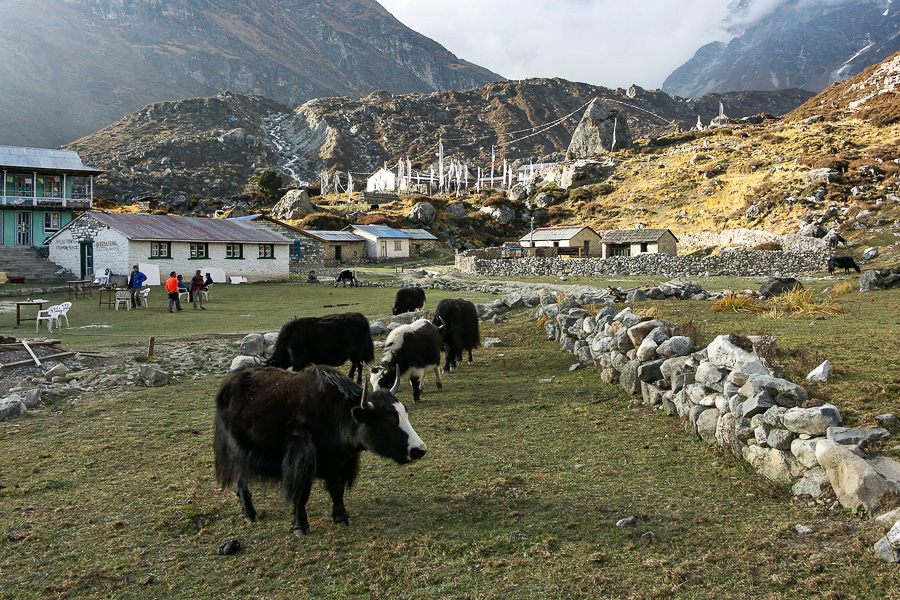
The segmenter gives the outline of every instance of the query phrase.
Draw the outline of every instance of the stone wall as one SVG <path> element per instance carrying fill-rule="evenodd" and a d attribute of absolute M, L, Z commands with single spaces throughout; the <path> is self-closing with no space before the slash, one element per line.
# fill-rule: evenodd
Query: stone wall
<path fill-rule="evenodd" d="M 731 250 L 704 257 L 649 254 L 627 257 L 575 259 L 530 257 L 500 260 L 500 248 L 488 248 L 457 253 L 455 265 L 458 270 L 474 275 L 500 277 L 571 276 L 595 277 L 600 276 L 652 275 L 671 277 L 734 276 L 766 276 L 778 273 L 785 275 L 799 275 L 824 271 L 829 254 L 827 250 L 787 252 L 775 251 Z"/>

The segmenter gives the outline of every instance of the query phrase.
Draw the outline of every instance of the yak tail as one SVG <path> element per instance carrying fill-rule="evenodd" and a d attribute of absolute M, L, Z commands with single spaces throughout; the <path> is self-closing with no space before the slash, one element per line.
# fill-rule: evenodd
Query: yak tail
<path fill-rule="evenodd" d="M 294 432 L 288 439 L 285 444 L 281 468 L 282 476 L 282 495 L 284 503 L 289 503 L 295 506 L 299 504 L 304 505 L 307 501 L 312 483 L 316 473 L 317 456 L 315 447 L 308 432 Z"/>
<path fill-rule="evenodd" d="M 215 467 L 216 478 L 223 490 L 233 488 L 240 480 L 245 479 L 248 472 L 246 454 L 238 446 L 237 442 L 222 419 L 221 414 L 217 411 L 215 419 L 214 441 Z"/>

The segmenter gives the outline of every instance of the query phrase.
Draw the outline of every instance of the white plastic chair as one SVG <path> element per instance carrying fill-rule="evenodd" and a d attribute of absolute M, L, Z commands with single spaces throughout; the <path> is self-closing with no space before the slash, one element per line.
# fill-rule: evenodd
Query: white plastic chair
<path fill-rule="evenodd" d="M 211 284 L 206 285 L 206 289 L 201 290 L 203 294 L 204 300 L 204 301 L 208 302 L 210 297 L 210 293 L 213 286 L 212 282 Z"/>
<path fill-rule="evenodd" d="M 69 327 L 69 323 L 67 318 L 67 314 L 68 310 L 72 307 L 72 303 L 67 301 L 59 305 L 60 309 L 59 318 L 65 319 L 67 328 Z"/>
<path fill-rule="evenodd" d="M 179 293 L 179 301 L 182 302 L 187 302 L 189 301 L 190 293 L 188 290 L 180 290 Z"/>
<path fill-rule="evenodd" d="M 118 290 L 115 294 L 115 310 L 118 311 L 119 309 L 119 303 L 124 304 L 127 310 L 130 310 L 131 306 L 131 301 L 130 292 L 127 290 Z"/>
<path fill-rule="evenodd" d="M 148 287 L 144 287 L 140 292 L 138 301 L 143 308 L 149 308 L 148 301 L 148 296 L 151 290 L 152 289 Z"/>
<path fill-rule="evenodd" d="M 36 334 L 37 332 L 41 321 L 46 321 L 48 326 L 48 332 L 52 332 L 54 321 L 61 330 L 61 325 L 59 321 L 59 315 L 62 308 L 58 305 L 51 305 L 47 309 L 39 311 L 36 318 Z"/>

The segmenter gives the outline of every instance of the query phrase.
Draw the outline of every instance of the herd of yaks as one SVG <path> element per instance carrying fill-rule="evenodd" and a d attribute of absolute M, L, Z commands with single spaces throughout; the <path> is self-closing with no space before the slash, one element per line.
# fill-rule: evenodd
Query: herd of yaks
<path fill-rule="evenodd" d="M 465 351 L 472 362 L 472 350 L 480 341 L 478 313 L 473 303 L 463 299 L 442 299 L 432 320 L 422 319 L 393 329 L 386 340 L 381 364 L 371 368 L 369 380 L 363 384 L 363 366 L 374 361 L 374 346 L 368 319 L 358 312 L 295 319 L 281 327 L 273 354 L 265 367 L 235 371 L 226 378 L 217 395 L 214 440 L 216 477 L 223 488 L 235 489 L 246 522 L 259 521 L 248 486 L 251 479 L 280 479 L 284 501 L 292 505 L 292 530 L 300 536 L 310 533 L 306 507 L 314 479 L 322 479 L 332 498 L 334 523 L 349 527 L 350 519 L 344 505 L 344 493 L 357 477 L 360 451 L 367 450 L 405 465 L 426 455 L 427 447 L 412 427 L 405 407 L 395 395 L 402 380 L 410 380 L 415 403 L 420 400 L 420 383 L 427 372 L 433 371 L 438 389 L 442 386 L 440 375 L 441 350 L 445 351 L 445 373 L 462 361 Z M 422 288 L 403 288 L 398 292 L 392 314 L 419 310 L 426 302 Z M 324 365 L 338 366 L 351 361 L 349 378 Z"/>

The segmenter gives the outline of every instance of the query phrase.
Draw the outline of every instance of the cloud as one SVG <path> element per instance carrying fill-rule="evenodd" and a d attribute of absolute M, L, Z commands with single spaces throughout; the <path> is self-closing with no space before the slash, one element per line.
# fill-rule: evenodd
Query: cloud
<path fill-rule="evenodd" d="M 406 25 L 440 43 L 459 57 L 492 70 L 508 78 L 557 77 L 611 87 L 628 87 L 632 82 L 650 88 L 659 87 L 668 74 L 692 57 L 701 46 L 712 41 L 727 41 L 732 38 L 727 20 L 731 7 L 720 0 L 692 0 L 686 3 L 667 0 L 640 0 L 634 3 L 615 0 L 445 0 L 439 3 L 424 3 L 419 0 L 380 0 L 381 4 Z M 776 4 L 786 0 L 758 0 L 764 4 Z"/>

